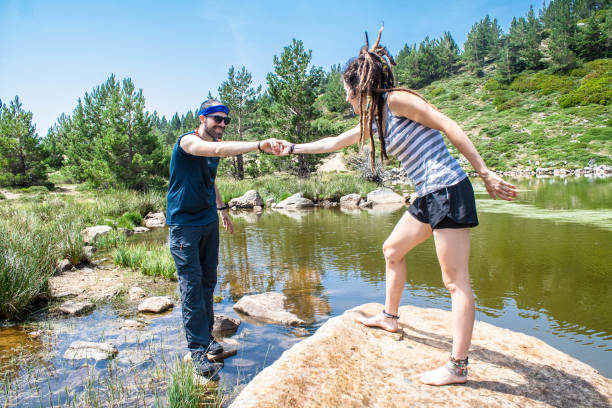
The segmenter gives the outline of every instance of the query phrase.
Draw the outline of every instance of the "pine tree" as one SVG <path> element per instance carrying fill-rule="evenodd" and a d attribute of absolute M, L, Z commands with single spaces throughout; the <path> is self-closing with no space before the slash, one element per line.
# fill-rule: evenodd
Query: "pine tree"
<path fill-rule="evenodd" d="M 228 79 L 222 83 L 218 90 L 221 101 L 230 108 L 232 121 L 226 130 L 224 136 L 228 139 L 242 141 L 247 139 L 247 132 L 252 126 L 252 122 L 257 99 L 261 91 L 261 86 L 252 89 L 252 75 L 248 72 L 244 66 L 237 73 L 233 66 L 229 70 L 228 75 Z M 232 159 L 234 163 L 234 173 L 237 179 L 244 179 L 244 164 L 242 155 L 237 155 Z"/>
<path fill-rule="evenodd" d="M 330 70 L 330 71 L 326 76 L 324 88 L 324 94 L 322 97 L 323 102 L 329 111 L 334 112 L 345 112 L 350 108 L 350 104 L 346 102 L 346 96 L 343 83 L 340 65 L 333 65 Z"/>
<path fill-rule="evenodd" d="M 542 30 L 540 21 L 535 16 L 533 6 L 531 6 L 526 19 L 525 45 L 526 45 L 522 52 L 522 56 L 525 62 L 526 69 L 539 69 L 541 65 L 542 54 L 540 50 L 541 36 L 541 30 Z"/>
<path fill-rule="evenodd" d="M 270 128 L 277 131 L 280 137 L 294 143 L 301 143 L 311 141 L 317 136 L 312 126 L 312 122 L 322 114 L 313 106 L 317 97 L 316 90 L 323 78 L 323 69 L 316 67 L 312 67 L 308 70 L 312 57 L 312 50 L 306 51 L 302 42 L 294 39 L 290 45 L 286 47 L 280 57 L 274 55 L 274 72 L 267 75 L 268 91 L 273 103 L 264 113 Z M 307 177 L 318 160 L 316 155 L 305 155 L 299 154 L 297 172 L 300 177 Z"/>
<path fill-rule="evenodd" d="M 32 121 L 32 113 L 24 110 L 18 96 L 15 96 L 14 100 L 0 108 L 2 112 L 0 116 L 0 185 L 28 186 L 45 182 L 47 178 L 46 173 L 46 168 L 43 162 L 45 158 L 35 127 Z"/>

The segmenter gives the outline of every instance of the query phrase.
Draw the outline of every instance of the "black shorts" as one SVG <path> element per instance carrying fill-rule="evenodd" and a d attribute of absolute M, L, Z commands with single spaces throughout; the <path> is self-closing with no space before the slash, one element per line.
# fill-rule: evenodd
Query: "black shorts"
<path fill-rule="evenodd" d="M 466 176 L 462 181 L 454 185 L 438 190 L 416 199 L 407 211 L 420 222 L 430 224 L 432 229 L 453 228 L 470 228 L 478 225 L 478 221 L 473 189 L 469 180 Z"/>

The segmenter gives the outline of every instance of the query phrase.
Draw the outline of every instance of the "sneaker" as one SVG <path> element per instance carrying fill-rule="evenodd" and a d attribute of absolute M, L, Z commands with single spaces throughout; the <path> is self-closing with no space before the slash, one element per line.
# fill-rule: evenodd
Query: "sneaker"
<path fill-rule="evenodd" d="M 213 338 L 212 338 L 208 346 L 207 350 L 207 354 L 216 355 L 217 355 L 223 352 L 223 347 Z"/>
<path fill-rule="evenodd" d="M 206 356 L 204 351 L 191 352 L 192 362 L 197 374 L 201 376 L 206 377 L 213 381 L 219 381 L 218 371 L 221 369 L 220 365 L 214 363 L 209 360 Z"/>

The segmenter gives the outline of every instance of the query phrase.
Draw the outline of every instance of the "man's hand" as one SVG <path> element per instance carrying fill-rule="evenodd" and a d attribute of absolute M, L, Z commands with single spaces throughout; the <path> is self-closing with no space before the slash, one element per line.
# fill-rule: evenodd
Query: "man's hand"
<path fill-rule="evenodd" d="M 226 209 L 221 211 L 221 216 L 224 229 L 230 233 L 233 233 L 234 230 L 233 225 L 230 218 L 228 214 L 228 210 Z"/>
<path fill-rule="evenodd" d="M 277 141 L 280 147 L 279 152 L 275 154 L 278 156 L 286 156 L 290 154 L 291 152 L 291 148 L 294 144 L 285 140 L 281 140 Z"/>
<path fill-rule="evenodd" d="M 278 140 L 273 138 L 269 138 L 271 139 L 267 139 L 260 142 L 259 146 L 264 152 L 272 154 L 278 155 L 282 148 L 280 144 L 281 141 Z"/>

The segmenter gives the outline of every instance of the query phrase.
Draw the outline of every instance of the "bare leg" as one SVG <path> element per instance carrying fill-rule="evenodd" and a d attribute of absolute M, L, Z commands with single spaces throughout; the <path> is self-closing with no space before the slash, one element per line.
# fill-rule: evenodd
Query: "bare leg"
<path fill-rule="evenodd" d="M 383 245 L 383 253 L 385 257 L 386 265 L 386 288 L 385 311 L 392 315 L 397 315 L 400 301 L 406 278 L 406 269 L 405 256 L 410 250 L 428 238 L 433 234 L 430 226 L 417 220 L 410 214 L 407 211 L 398 222 L 392 232 Z M 375 327 L 379 327 L 391 332 L 397 331 L 398 326 L 396 318 L 391 318 L 381 314 L 370 318 L 361 318 L 357 320 L 366 326 Z"/>
<path fill-rule="evenodd" d="M 453 338 L 452 355 L 456 360 L 462 360 L 466 358 L 471 341 L 474 319 L 474 300 L 469 277 L 468 266 L 470 247 L 469 229 L 439 229 L 434 231 L 434 238 L 438 257 L 442 271 L 443 281 L 451 296 L 452 308 L 452 334 Z M 467 375 L 459 375 L 452 367 L 452 363 L 438 369 L 424 373 L 419 379 L 425 384 L 436 385 L 443 385 L 455 383 L 463 383 L 467 381 Z"/>

